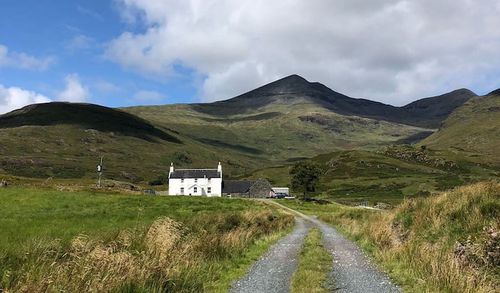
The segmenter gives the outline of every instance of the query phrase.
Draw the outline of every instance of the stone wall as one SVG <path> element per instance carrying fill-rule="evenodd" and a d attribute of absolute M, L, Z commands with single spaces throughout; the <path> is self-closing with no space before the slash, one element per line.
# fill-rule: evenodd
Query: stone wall
<path fill-rule="evenodd" d="M 250 188 L 249 192 L 248 197 L 255 198 L 263 198 L 268 197 L 272 188 L 271 184 L 267 180 L 263 179 L 258 179 Z"/>

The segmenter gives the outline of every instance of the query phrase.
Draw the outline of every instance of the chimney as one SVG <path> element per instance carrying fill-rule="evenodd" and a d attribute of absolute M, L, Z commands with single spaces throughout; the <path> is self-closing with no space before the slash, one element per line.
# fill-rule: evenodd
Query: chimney
<path fill-rule="evenodd" d="M 222 178 L 222 166 L 220 161 L 218 164 L 217 172 L 218 171 L 221 175 Z"/>
<path fill-rule="evenodd" d="M 171 164 L 169 173 L 169 177 L 170 179 L 170 175 L 174 172 L 174 166 L 172 161 Z"/>

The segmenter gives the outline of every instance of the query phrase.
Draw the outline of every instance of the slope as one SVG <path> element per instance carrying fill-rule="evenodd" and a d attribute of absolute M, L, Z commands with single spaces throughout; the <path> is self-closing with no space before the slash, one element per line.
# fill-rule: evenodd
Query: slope
<path fill-rule="evenodd" d="M 457 108 L 461 106 L 466 102 L 477 95 L 468 89 L 459 89 L 442 95 L 421 99 L 401 107 L 408 113 L 407 120 L 412 124 L 426 125 L 430 127 L 437 127 Z"/>
<path fill-rule="evenodd" d="M 91 178 L 96 176 L 95 167 L 100 157 L 104 156 L 104 178 L 137 182 L 149 181 L 165 175 L 171 161 L 180 166 L 215 166 L 219 160 L 224 163 L 228 174 L 242 172 L 259 164 L 258 160 L 229 150 L 221 154 L 212 148 L 167 129 L 158 127 L 143 119 L 122 111 L 94 105 L 84 104 L 51 103 L 34 105 L 0 116 L 0 172 L 19 176 L 39 178 Z"/>
<path fill-rule="evenodd" d="M 269 161 L 274 162 L 313 156 L 334 150 L 360 148 L 372 149 L 384 145 L 402 141 L 409 142 L 431 133 L 429 129 L 400 123 L 406 115 L 399 108 L 384 104 L 361 99 L 354 99 L 335 92 L 318 83 L 311 83 L 296 75 L 292 75 L 229 100 L 205 104 L 156 106 L 125 108 L 124 110 L 162 126 L 167 127 L 195 140 L 214 147 L 218 147 L 264 158 Z"/>
<path fill-rule="evenodd" d="M 393 204 L 401 201 L 405 198 L 411 197 L 426 196 L 432 193 L 468 183 L 497 178 L 500 173 L 500 166 L 492 167 L 485 164 L 472 163 L 463 159 L 451 159 L 437 151 L 409 146 L 390 146 L 377 151 L 355 150 L 334 152 L 317 156 L 307 160 L 319 165 L 323 171 L 316 192 L 324 198 L 350 204 L 368 203 L 372 205 L 381 202 Z M 291 178 L 289 174 L 292 164 L 287 164 L 258 170 L 240 177 L 247 179 L 266 178 L 276 186 L 290 186 Z"/>
<path fill-rule="evenodd" d="M 456 90 L 439 96 L 422 99 L 401 107 L 397 107 L 365 99 L 356 99 L 334 91 L 319 82 L 310 82 L 297 75 L 291 75 L 231 99 L 207 104 L 192 104 L 193 109 L 202 113 L 219 116 L 225 116 L 249 113 L 272 104 L 291 104 L 308 102 L 324 108 L 341 115 L 356 116 L 412 125 L 422 127 L 435 128 L 455 109 L 472 97 L 476 96 L 472 91 L 465 89 Z"/>
<path fill-rule="evenodd" d="M 158 139 L 176 143 L 182 142 L 170 134 L 165 130 L 159 129 L 148 122 L 140 118 L 125 112 L 97 105 L 89 104 L 67 103 L 55 102 L 53 103 L 33 104 L 0 116 L 0 128 L 12 128 L 22 126 L 35 125 L 40 126 L 63 125 L 77 125 L 86 129 L 94 129 L 99 131 L 112 132 L 117 132 L 124 135 L 136 137 L 147 140 Z"/>
<path fill-rule="evenodd" d="M 471 160 L 481 162 L 500 163 L 500 89 L 482 97 L 473 98 L 455 111 L 444 121 L 443 125 L 438 131 L 420 143 L 426 145 L 432 148 L 443 150 L 449 149 L 462 152 Z"/>

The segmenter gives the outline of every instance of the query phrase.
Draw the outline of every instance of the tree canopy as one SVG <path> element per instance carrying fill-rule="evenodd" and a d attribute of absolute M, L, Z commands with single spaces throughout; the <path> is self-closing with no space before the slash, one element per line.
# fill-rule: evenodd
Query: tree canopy
<path fill-rule="evenodd" d="M 316 184 L 320 178 L 322 170 L 318 164 L 310 162 L 301 162 L 294 165 L 290 171 L 290 175 L 292 175 L 291 183 L 293 190 L 300 191 L 303 198 L 307 198 L 309 192 L 314 192 L 316 189 Z"/>

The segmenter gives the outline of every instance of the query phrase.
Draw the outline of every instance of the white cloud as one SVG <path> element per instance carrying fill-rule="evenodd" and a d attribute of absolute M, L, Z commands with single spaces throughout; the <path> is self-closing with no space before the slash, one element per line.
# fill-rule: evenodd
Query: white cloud
<path fill-rule="evenodd" d="M 90 97 L 88 88 L 82 85 L 77 74 L 71 74 L 66 76 L 65 80 L 66 86 L 65 84 L 65 89 L 60 92 L 57 96 L 59 101 L 74 102 L 83 102 L 89 99 Z"/>
<path fill-rule="evenodd" d="M 123 66 L 144 74 L 163 78 L 176 73 L 174 65 L 181 65 L 195 70 L 197 74 L 206 76 L 201 91 L 205 100 L 224 99 L 288 74 L 297 73 L 313 81 L 319 81 L 336 90 L 350 95 L 368 97 L 395 104 L 401 104 L 413 99 L 461 87 L 497 88 L 500 81 L 498 70 L 500 66 L 500 7 L 497 0 L 471 1 L 424 0 L 420 1 L 388 0 L 363 1 L 359 0 L 280 0 L 275 1 L 255 0 L 199 0 L 185 1 L 163 0 L 118 0 L 123 16 L 130 22 L 139 22 L 147 28 L 141 33 L 126 32 L 110 42 L 105 55 Z"/>
<path fill-rule="evenodd" d="M 51 98 L 33 91 L 24 89 L 17 87 L 6 87 L 0 84 L 0 114 L 2 114 L 13 110 L 18 109 L 30 104 L 39 103 L 43 103 L 55 101 L 78 102 L 84 102 L 91 98 L 88 88 L 81 83 L 77 74 L 70 74 L 65 77 L 65 88 L 56 95 L 56 99 Z"/>
<path fill-rule="evenodd" d="M 55 59 L 52 57 L 47 57 L 39 58 L 23 53 L 13 52 L 9 52 L 8 47 L 0 44 L 0 67 L 7 67 L 24 69 L 33 70 L 44 70 L 48 68 L 53 63 Z"/>
<path fill-rule="evenodd" d="M 155 91 L 143 90 L 142 90 L 135 93 L 133 99 L 140 102 L 159 102 L 167 98 L 166 96 L 161 93 Z"/>
<path fill-rule="evenodd" d="M 87 50 L 95 46 L 96 45 L 96 41 L 92 38 L 82 34 L 78 34 L 65 43 L 65 47 L 69 52 L 73 52 L 83 50 Z"/>
<path fill-rule="evenodd" d="M 38 103 L 50 102 L 51 100 L 47 97 L 38 93 L 17 87 L 5 87 L 0 84 L 0 114 L 6 113 L 16 109 L 20 108 L 29 104 Z"/>

